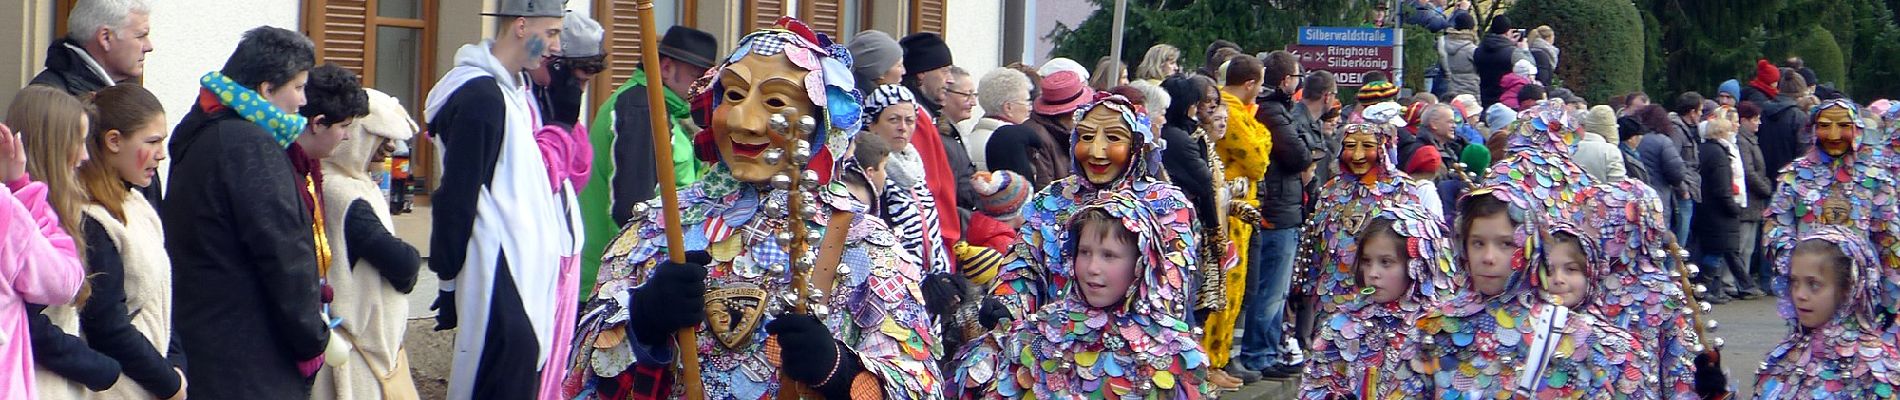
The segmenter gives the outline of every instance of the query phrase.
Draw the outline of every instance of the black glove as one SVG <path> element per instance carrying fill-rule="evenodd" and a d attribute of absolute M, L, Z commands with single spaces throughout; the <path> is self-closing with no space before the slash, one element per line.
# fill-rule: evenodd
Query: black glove
<path fill-rule="evenodd" d="M 455 300 L 455 293 L 450 291 L 438 291 L 438 295 L 428 309 L 437 311 L 435 331 L 441 331 L 453 329 L 458 326 L 457 311 Z"/>
<path fill-rule="evenodd" d="M 704 302 L 706 287 L 707 266 L 711 261 L 710 255 L 703 251 L 687 252 L 684 264 L 661 260 L 652 276 L 642 285 L 633 289 L 630 297 L 634 313 L 630 325 L 637 339 L 649 346 L 669 343 L 670 335 L 675 331 L 700 324 L 705 319 Z"/>
<path fill-rule="evenodd" d="M 811 387 L 829 399 L 849 399 L 851 382 L 863 369 L 857 358 L 857 354 L 834 339 L 829 328 L 813 316 L 802 314 L 783 314 L 766 325 L 767 333 L 777 336 L 783 373 L 795 380 Z"/>
<path fill-rule="evenodd" d="M 962 287 L 957 280 L 961 279 L 961 275 L 948 273 L 937 273 L 926 276 L 922 283 L 922 290 L 927 311 L 933 315 L 944 316 L 952 314 L 960 303 L 963 292 Z"/>
<path fill-rule="evenodd" d="M 978 312 L 978 319 L 980 323 L 986 331 L 992 330 L 1003 321 L 1014 318 L 1009 309 L 997 298 L 992 297 L 985 299 Z"/>
<path fill-rule="evenodd" d="M 1728 388 L 1728 379 L 1721 367 L 1720 362 L 1721 357 L 1719 353 L 1714 351 L 1709 351 L 1698 354 L 1693 361 L 1694 370 L 1694 386 L 1697 393 L 1705 399 L 1718 398 L 1729 393 Z"/>

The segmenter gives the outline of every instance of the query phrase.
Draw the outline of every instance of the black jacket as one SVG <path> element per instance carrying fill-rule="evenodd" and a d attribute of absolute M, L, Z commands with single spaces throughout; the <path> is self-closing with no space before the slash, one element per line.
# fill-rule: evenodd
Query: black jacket
<path fill-rule="evenodd" d="M 320 356 L 330 335 L 321 317 L 311 215 L 302 198 L 293 167 L 284 149 L 264 129 L 226 109 L 209 113 L 195 104 L 175 129 L 170 148 L 173 158 L 170 195 L 186 206 L 160 209 L 173 268 L 175 336 L 191 351 L 195 367 L 186 372 L 193 399 L 308 398 L 312 380 L 299 372 L 297 363 Z"/>
<path fill-rule="evenodd" d="M 1670 121 L 1673 127 L 1667 133 L 1673 143 L 1677 145 L 1683 161 L 1685 171 L 1689 171 L 1680 187 L 1683 190 L 1677 193 L 1686 193 L 1689 199 L 1699 203 L 1704 201 L 1702 187 L 1705 178 L 1693 171 L 1701 171 L 1699 152 L 1699 145 L 1704 141 L 1697 127 L 1684 122 L 1672 114 Z"/>
<path fill-rule="evenodd" d="M 1503 93 L 1500 81 L 1503 76 L 1512 72 L 1517 47 L 1514 41 L 1502 35 L 1494 34 L 1487 34 L 1481 40 L 1478 48 L 1473 54 L 1473 64 L 1480 78 L 1480 84 L 1481 102 L 1486 105 L 1498 102 Z"/>
<path fill-rule="evenodd" d="M 1773 181 L 1769 179 L 1760 147 L 1759 140 L 1754 134 L 1744 133 L 1737 133 L 1737 140 L 1738 152 L 1741 154 L 1746 175 L 1744 179 L 1747 192 L 1747 206 L 1742 211 L 1740 219 L 1745 222 L 1762 222 L 1765 208 L 1774 191 Z"/>
<path fill-rule="evenodd" d="M 1269 154 L 1270 165 L 1258 192 L 1261 205 L 1259 210 L 1269 229 L 1298 228 L 1305 220 L 1303 205 L 1305 184 L 1300 175 L 1313 164 L 1312 149 L 1318 139 L 1310 139 L 1296 128 L 1290 111 L 1293 107 L 1291 96 L 1276 89 L 1259 99 L 1259 106 L 1254 118 L 1268 128 L 1273 146 Z"/>
<path fill-rule="evenodd" d="M 1203 227 L 1218 227 L 1220 220 L 1215 210 L 1217 197 L 1215 191 L 1217 180 L 1213 176 L 1207 157 L 1207 148 L 1203 141 L 1195 139 L 1191 133 L 1196 127 L 1193 121 L 1176 122 L 1171 120 L 1169 124 L 1163 127 L 1161 136 L 1168 144 L 1162 156 L 1162 163 L 1172 182 L 1182 190 L 1197 212 L 1197 216 Z"/>
<path fill-rule="evenodd" d="M 1018 173 L 1029 179 L 1035 190 L 1039 191 L 1051 182 L 1066 177 L 1073 158 L 1067 155 L 1069 132 L 1048 116 L 1033 115 L 1023 123 L 1003 126 L 995 130 L 985 148 L 987 166 L 993 171 L 1010 170 Z"/>
<path fill-rule="evenodd" d="M 572 73 L 560 63 L 549 65 L 550 82 L 548 86 L 531 85 L 535 102 L 540 110 L 543 124 L 560 126 L 571 129 L 576 125 L 580 115 L 585 87 L 576 81 Z"/>
<path fill-rule="evenodd" d="M 1651 178 L 1651 173 L 1649 168 L 1642 159 L 1635 149 L 1619 142 L 1617 145 L 1624 159 L 1625 173 L 1626 179 L 1630 179 L 1644 182 L 1647 185 Z"/>
<path fill-rule="evenodd" d="M 1743 208 L 1734 202 L 1735 193 L 1729 183 L 1734 176 L 1730 165 L 1730 157 L 1724 146 L 1715 141 L 1705 141 L 1699 144 L 1700 174 L 1707 183 L 1701 186 L 1703 203 L 1694 208 L 1693 230 L 1694 242 L 1703 253 L 1726 253 L 1739 251 L 1740 214 Z"/>
<path fill-rule="evenodd" d="M 152 395 L 161 398 L 168 398 L 177 393 L 181 383 L 173 368 L 184 369 L 186 358 L 174 335 L 171 339 L 167 354 L 159 354 L 152 343 L 131 324 L 131 315 L 137 311 L 126 308 L 125 275 L 122 255 L 112 238 L 98 221 L 86 215 L 83 226 L 86 243 L 85 256 L 92 296 L 79 312 L 82 339 L 53 325 L 48 317 L 40 312 L 45 306 L 31 305 L 29 319 L 34 358 L 38 366 L 97 391 L 112 388 L 122 372 Z"/>
<path fill-rule="evenodd" d="M 974 188 L 972 177 L 976 170 L 964 142 L 955 122 L 944 119 L 938 119 L 936 126 L 941 137 L 947 161 L 955 177 L 956 189 L 956 200 L 959 208 L 965 211 L 976 210 L 980 199 Z"/>
<path fill-rule="evenodd" d="M 1811 144 L 1802 142 L 1800 136 L 1807 123 L 1807 117 L 1795 104 L 1794 100 L 1785 96 L 1775 101 L 1759 104 L 1763 111 L 1761 115 L 1762 121 L 1757 133 L 1766 173 L 1775 175 L 1795 159 L 1803 155 Z"/>

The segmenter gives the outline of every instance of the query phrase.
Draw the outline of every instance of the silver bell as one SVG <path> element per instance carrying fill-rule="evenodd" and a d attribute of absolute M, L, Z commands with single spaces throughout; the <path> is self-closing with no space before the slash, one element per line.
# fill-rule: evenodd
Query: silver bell
<path fill-rule="evenodd" d="M 1686 268 L 1690 274 L 1700 274 L 1700 268 L 1698 264 L 1691 263 L 1686 264 Z"/>
<path fill-rule="evenodd" d="M 1695 292 L 1699 295 L 1707 293 L 1708 289 L 1705 285 L 1701 284 L 1696 284 L 1694 288 Z"/>
<path fill-rule="evenodd" d="M 818 176 L 816 171 L 807 169 L 801 172 L 801 182 L 807 185 L 815 185 L 818 180 Z"/>
<path fill-rule="evenodd" d="M 1706 321 L 1705 328 L 1707 331 L 1712 332 L 1719 330 L 1719 323 L 1715 320 L 1711 319 Z"/>
<path fill-rule="evenodd" d="M 816 126 L 815 119 L 809 115 L 799 117 L 798 122 L 798 128 L 800 133 L 807 133 L 812 131 Z"/>
<path fill-rule="evenodd" d="M 1705 351 L 1706 347 L 1701 343 L 1697 343 L 1692 346 L 1692 351 L 1696 353 L 1700 353 Z"/>
<path fill-rule="evenodd" d="M 791 232 L 787 231 L 777 232 L 775 236 L 777 243 L 782 247 L 790 248 L 795 237 Z"/>
<path fill-rule="evenodd" d="M 785 154 L 783 150 L 778 148 L 770 148 L 761 153 L 761 161 L 769 165 L 775 165 L 780 163 L 783 159 Z"/>
<path fill-rule="evenodd" d="M 843 263 L 840 263 L 837 268 L 837 274 L 843 276 L 847 276 L 851 274 L 851 268 L 847 265 Z"/>
<path fill-rule="evenodd" d="M 773 188 L 781 190 L 785 190 L 790 188 L 792 181 L 790 176 L 783 174 L 778 174 L 771 177 L 770 183 Z"/>
<path fill-rule="evenodd" d="M 811 147 L 805 143 L 807 142 L 801 141 L 801 145 L 797 147 L 793 153 L 793 159 L 796 163 L 805 164 L 809 162 L 813 156 Z"/>
<path fill-rule="evenodd" d="M 768 119 L 768 125 L 771 130 L 775 132 L 784 132 L 790 127 L 789 122 L 784 114 L 776 114 L 770 116 Z"/>
<path fill-rule="evenodd" d="M 1715 347 L 1719 350 L 1725 347 L 1725 339 L 1718 337 L 1713 339 Z"/>
<path fill-rule="evenodd" d="M 1704 302 L 1700 302 L 1699 307 L 1700 311 L 1705 314 L 1712 312 L 1712 305 L 1706 301 Z"/>
<path fill-rule="evenodd" d="M 801 209 L 801 218 L 808 220 L 814 219 L 818 213 L 818 207 L 807 206 Z"/>
<path fill-rule="evenodd" d="M 812 268 L 815 264 L 815 258 L 812 254 L 808 253 L 796 258 L 795 262 L 796 262 L 799 269 L 807 269 Z"/>
<path fill-rule="evenodd" d="M 814 302 L 814 303 L 809 305 L 809 310 L 815 315 L 821 318 L 828 316 L 830 314 L 830 310 L 828 306 L 824 304 Z"/>

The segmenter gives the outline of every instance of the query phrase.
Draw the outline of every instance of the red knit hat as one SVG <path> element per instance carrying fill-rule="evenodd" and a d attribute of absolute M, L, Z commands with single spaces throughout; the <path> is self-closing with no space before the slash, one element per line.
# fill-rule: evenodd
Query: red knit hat
<path fill-rule="evenodd" d="M 1758 59 L 1755 78 L 1748 84 L 1760 90 L 1770 97 L 1778 95 L 1778 86 L 1781 79 L 1779 68 L 1778 68 L 1765 59 Z"/>
<path fill-rule="evenodd" d="M 1440 154 L 1435 146 L 1425 145 L 1414 149 L 1412 153 L 1402 169 L 1406 173 L 1411 174 L 1430 173 L 1438 171 L 1443 168 L 1443 163 Z"/>

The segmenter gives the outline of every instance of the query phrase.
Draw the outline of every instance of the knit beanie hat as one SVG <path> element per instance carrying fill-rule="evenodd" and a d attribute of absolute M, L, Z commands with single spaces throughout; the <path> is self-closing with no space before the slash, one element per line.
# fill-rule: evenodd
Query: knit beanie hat
<path fill-rule="evenodd" d="M 1500 102 L 1492 104 L 1485 112 L 1484 121 L 1488 130 L 1492 131 L 1496 131 L 1504 128 L 1516 120 L 1517 113 L 1509 107 Z"/>
<path fill-rule="evenodd" d="M 1356 98 L 1360 104 L 1374 104 L 1393 100 L 1397 97 L 1399 90 L 1397 86 L 1389 82 L 1381 80 L 1368 83 L 1362 86 L 1357 93 Z"/>
<path fill-rule="evenodd" d="M 1024 177 L 1013 171 L 1001 170 L 999 171 L 979 172 L 971 177 L 973 187 L 979 196 L 978 207 L 981 212 L 1000 221 L 1012 221 L 1020 218 L 1020 211 L 1031 194 L 1030 184 Z"/>
<path fill-rule="evenodd" d="M 1617 119 L 1616 123 L 1620 138 L 1630 138 L 1643 135 L 1647 132 L 1635 118 L 1625 116 Z"/>
<path fill-rule="evenodd" d="M 1718 93 L 1726 94 L 1737 101 L 1741 101 L 1740 90 L 1740 84 L 1738 80 L 1733 79 L 1729 79 L 1720 84 L 1718 88 Z"/>
<path fill-rule="evenodd" d="M 1409 174 L 1423 174 L 1432 173 L 1441 170 L 1443 166 L 1440 153 L 1435 146 L 1429 145 L 1421 145 L 1412 150 L 1404 164 L 1403 171 Z"/>
<path fill-rule="evenodd" d="M 856 85 L 861 92 L 869 93 L 876 89 L 876 79 L 880 78 L 904 57 L 904 49 L 888 34 L 882 31 L 869 30 L 857 33 L 846 46 L 854 62 L 851 71 L 856 78 Z"/>
<path fill-rule="evenodd" d="M 1600 135 L 1608 142 L 1615 143 L 1619 141 L 1618 129 L 1614 110 L 1606 105 L 1598 105 L 1591 108 L 1588 115 L 1584 120 L 1584 127 L 1586 132 L 1594 133 Z"/>
<path fill-rule="evenodd" d="M 1466 146 L 1461 153 L 1459 161 L 1464 164 L 1467 171 L 1476 172 L 1480 173 L 1485 170 L 1490 166 L 1492 159 L 1489 149 L 1482 144 L 1474 142 Z"/>
<path fill-rule="evenodd" d="M 1778 86 L 1781 79 L 1780 69 L 1764 59 L 1758 59 L 1756 67 L 1756 73 L 1754 78 L 1748 85 L 1762 91 L 1765 94 L 1772 98 L 1778 94 Z"/>
<path fill-rule="evenodd" d="M 951 51 L 940 35 L 933 33 L 921 32 L 906 36 L 899 42 L 904 51 L 903 62 L 908 75 L 913 75 L 946 67 L 953 65 L 953 59 Z"/>

